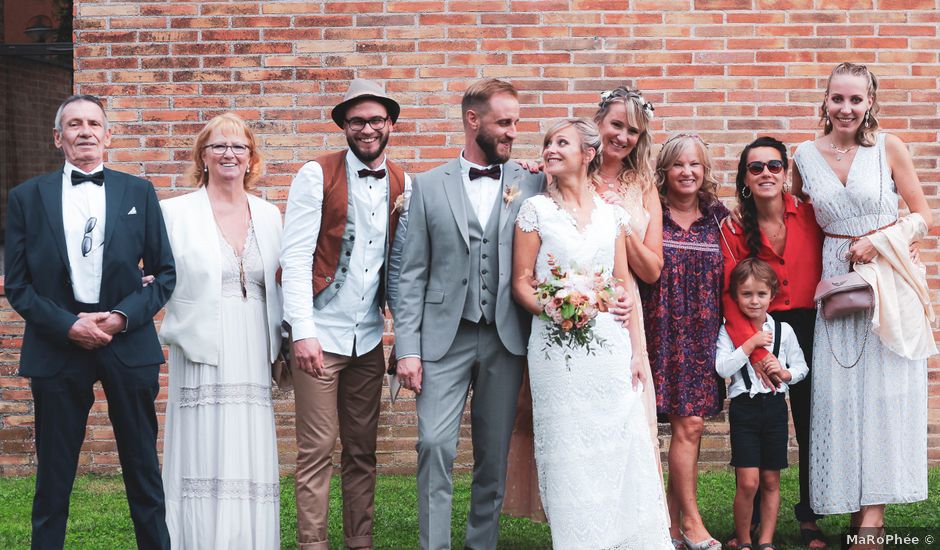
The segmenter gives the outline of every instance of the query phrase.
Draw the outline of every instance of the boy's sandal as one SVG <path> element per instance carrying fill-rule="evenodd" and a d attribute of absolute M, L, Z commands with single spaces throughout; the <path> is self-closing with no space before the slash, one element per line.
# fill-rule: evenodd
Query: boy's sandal
<path fill-rule="evenodd" d="M 805 528 L 800 530 L 800 536 L 802 544 L 810 548 L 819 550 L 829 547 L 829 542 L 822 531 L 818 529 L 813 529 Z M 812 543 L 818 540 L 822 545 L 813 546 Z"/>
<path fill-rule="evenodd" d="M 730 550 L 740 550 L 740 546 L 738 545 L 738 541 L 736 532 L 733 532 L 723 539 L 724 546 Z M 759 530 L 759 524 L 752 524 L 750 530 L 751 536 L 752 538 L 756 537 Z"/>

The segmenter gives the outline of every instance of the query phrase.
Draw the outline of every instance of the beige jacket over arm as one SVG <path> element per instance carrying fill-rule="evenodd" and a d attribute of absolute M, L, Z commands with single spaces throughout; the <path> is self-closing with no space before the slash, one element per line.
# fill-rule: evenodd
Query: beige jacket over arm
<path fill-rule="evenodd" d="M 874 307 L 872 321 L 872 329 L 879 337 L 885 347 L 905 358 L 913 360 L 925 359 L 937 353 L 931 325 L 936 317 L 931 304 L 924 266 L 911 262 L 909 244 L 924 237 L 927 232 L 926 223 L 919 214 L 913 213 L 898 220 L 895 225 L 868 236 L 878 253 L 873 262 L 866 264 L 855 264 L 855 271 L 872 286 L 874 294 Z"/>

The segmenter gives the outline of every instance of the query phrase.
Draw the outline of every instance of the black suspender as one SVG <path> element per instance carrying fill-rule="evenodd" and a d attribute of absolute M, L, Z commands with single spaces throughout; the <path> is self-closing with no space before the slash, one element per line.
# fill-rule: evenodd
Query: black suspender
<path fill-rule="evenodd" d="M 782 323 L 775 320 L 774 336 L 773 341 L 772 354 L 779 359 L 780 344 L 781 338 L 781 329 Z M 752 384 L 747 368 L 745 364 L 741 369 L 746 389 L 750 391 Z"/>

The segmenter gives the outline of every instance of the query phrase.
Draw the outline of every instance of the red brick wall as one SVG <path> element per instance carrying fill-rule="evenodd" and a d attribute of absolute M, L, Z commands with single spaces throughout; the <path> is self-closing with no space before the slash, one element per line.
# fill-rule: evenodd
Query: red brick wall
<path fill-rule="evenodd" d="M 938 167 L 940 6 L 936 0 L 693 0 L 667 2 L 640 0 L 446 1 L 172 2 L 139 0 L 132 2 L 79 0 L 76 4 L 76 90 L 106 96 L 115 133 L 110 165 L 151 179 L 165 195 L 187 186 L 182 177 L 192 137 L 205 121 L 221 111 L 234 110 L 253 123 L 262 140 L 269 171 L 261 187 L 264 197 L 282 204 L 292 175 L 309 157 L 344 143 L 327 115 L 353 77 L 380 79 L 404 106 L 390 152 L 413 170 L 424 170 L 456 155 L 462 144 L 459 117 L 459 96 L 470 81 L 488 75 L 510 79 L 522 90 L 522 134 L 516 157 L 534 158 L 541 131 L 552 117 L 592 113 L 599 92 L 624 83 L 641 88 L 655 105 L 654 138 L 660 144 L 671 132 L 696 131 L 712 144 L 728 196 L 735 155 L 759 133 L 773 134 L 792 146 L 817 134 L 816 110 L 829 69 L 842 60 L 868 63 L 881 79 L 882 124 L 908 142 L 931 204 L 937 205 Z M 6 310 L 1 319 L 0 436 L 2 473 L 29 472 L 30 403 L 22 380 L 12 377 L 19 326 Z M 380 434 L 383 470 L 409 469 L 414 461 L 414 403 L 407 401 L 384 409 Z M 102 405 L 98 404 L 84 461 L 93 470 L 109 469 L 116 462 Z M 933 360 L 930 375 L 930 458 L 940 463 L 940 370 Z M 702 460 L 717 465 L 727 461 L 726 423 L 710 423 Z M 277 401 L 283 460 L 288 472 L 292 458 L 291 398 Z M 923 243 L 922 256 L 929 265 L 932 289 L 940 288 L 935 233 Z M 462 443 L 461 463 L 466 466 L 468 443 Z"/>

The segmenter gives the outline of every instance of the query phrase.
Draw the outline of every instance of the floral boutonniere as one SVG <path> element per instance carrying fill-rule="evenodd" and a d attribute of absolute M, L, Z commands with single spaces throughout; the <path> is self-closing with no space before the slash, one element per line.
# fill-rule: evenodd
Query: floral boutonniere
<path fill-rule="evenodd" d="M 403 194 L 397 197 L 394 203 L 393 208 L 393 212 L 401 213 L 404 207 L 405 198 Z"/>
<path fill-rule="evenodd" d="M 521 192 L 517 186 L 513 185 L 514 186 L 508 186 L 504 188 L 503 197 L 504 205 L 508 206 L 518 197 Z"/>

